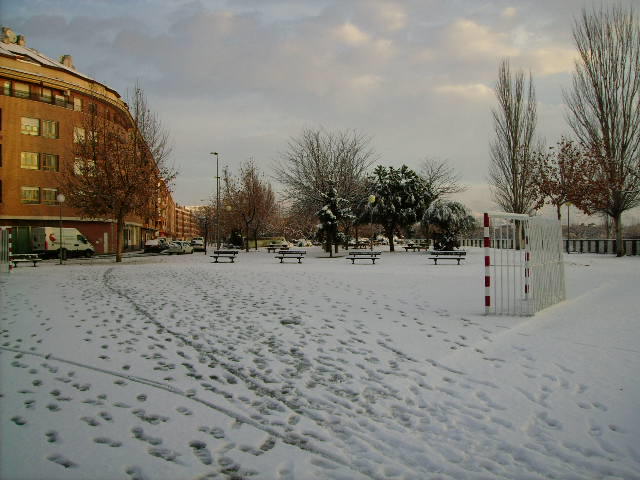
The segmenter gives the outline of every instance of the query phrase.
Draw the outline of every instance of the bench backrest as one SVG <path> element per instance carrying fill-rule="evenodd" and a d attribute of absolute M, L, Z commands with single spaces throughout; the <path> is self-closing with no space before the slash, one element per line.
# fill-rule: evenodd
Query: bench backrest
<path fill-rule="evenodd" d="M 353 251 L 348 253 L 350 254 L 348 255 L 381 255 L 382 252 L 378 251 Z"/>
<path fill-rule="evenodd" d="M 217 254 L 222 254 L 227 255 L 231 254 L 236 255 L 238 254 L 238 251 L 234 250 L 216 250 L 212 253 Z"/>
<path fill-rule="evenodd" d="M 305 255 L 307 252 L 303 250 L 294 250 L 284 249 L 286 250 L 281 250 L 278 252 L 279 254 L 292 255 Z"/>

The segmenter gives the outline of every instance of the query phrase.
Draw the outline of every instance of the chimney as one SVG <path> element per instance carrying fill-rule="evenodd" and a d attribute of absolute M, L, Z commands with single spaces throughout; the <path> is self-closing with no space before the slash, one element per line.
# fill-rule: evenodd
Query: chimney
<path fill-rule="evenodd" d="M 11 28 L 7 27 L 2 27 L 1 38 L 2 43 L 7 43 L 7 44 L 16 42 L 16 35 Z"/>
<path fill-rule="evenodd" d="M 19 35 L 18 34 L 16 43 L 21 46 L 26 47 L 26 39 L 24 35 Z"/>
<path fill-rule="evenodd" d="M 65 66 L 69 68 L 71 68 L 75 70 L 75 67 L 73 63 L 73 59 L 71 55 L 65 54 L 60 59 L 60 63 Z"/>

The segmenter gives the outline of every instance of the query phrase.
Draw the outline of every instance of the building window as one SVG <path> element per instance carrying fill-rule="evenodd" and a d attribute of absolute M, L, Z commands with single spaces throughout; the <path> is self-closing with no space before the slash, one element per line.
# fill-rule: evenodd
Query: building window
<path fill-rule="evenodd" d="M 95 162 L 92 160 L 86 160 L 79 157 L 74 158 L 74 175 L 93 175 L 95 172 Z"/>
<path fill-rule="evenodd" d="M 74 110 L 79 112 L 83 111 L 82 104 L 82 99 L 77 97 L 74 97 L 73 102 L 74 106 Z"/>
<path fill-rule="evenodd" d="M 36 136 L 40 134 L 40 120 L 36 118 L 21 117 L 21 134 L 32 135 Z"/>
<path fill-rule="evenodd" d="M 36 170 L 39 169 L 39 154 L 32 152 L 21 152 L 21 168 L 26 169 L 32 169 Z"/>
<path fill-rule="evenodd" d="M 73 137 L 74 141 L 74 143 L 83 143 L 85 140 L 85 129 L 81 127 L 74 127 Z"/>
<path fill-rule="evenodd" d="M 59 106 L 66 106 L 66 101 L 64 96 L 63 95 L 55 94 L 54 96 L 55 104 Z"/>
<path fill-rule="evenodd" d="M 14 82 L 13 86 L 14 90 L 14 96 L 24 98 L 29 98 L 30 94 L 30 88 L 29 84 Z"/>
<path fill-rule="evenodd" d="M 3 91 L 4 95 L 10 96 L 11 94 L 11 82 L 9 81 L 4 81 L 3 84 Z"/>
<path fill-rule="evenodd" d="M 41 99 L 41 101 L 49 103 L 53 102 L 52 101 L 52 93 L 51 89 L 47 88 L 42 88 Z"/>
<path fill-rule="evenodd" d="M 59 138 L 59 122 L 51 120 L 42 120 L 42 136 L 49 138 Z"/>
<path fill-rule="evenodd" d="M 42 203 L 46 205 L 57 205 L 58 203 L 56 198 L 57 194 L 57 189 L 46 188 L 42 188 L 41 190 L 42 198 Z"/>
<path fill-rule="evenodd" d="M 41 170 L 52 171 L 59 172 L 59 156 L 52 154 L 41 154 L 41 164 L 40 166 Z"/>
<path fill-rule="evenodd" d="M 39 187 L 21 187 L 21 202 L 24 204 L 36 204 L 40 203 L 40 191 Z"/>
<path fill-rule="evenodd" d="M 97 105 L 93 103 L 91 103 L 88 105 L 88 109 L 90 113 L 95 114 L 97 113 Z"/>

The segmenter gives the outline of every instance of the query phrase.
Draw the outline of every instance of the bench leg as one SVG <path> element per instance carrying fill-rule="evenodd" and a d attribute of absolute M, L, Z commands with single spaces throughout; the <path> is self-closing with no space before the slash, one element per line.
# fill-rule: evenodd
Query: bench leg
<path fill-rule="evenodd" d="M 375 260 L 377 259 L 372 259 L 372 264 L 375 264 Z"/>

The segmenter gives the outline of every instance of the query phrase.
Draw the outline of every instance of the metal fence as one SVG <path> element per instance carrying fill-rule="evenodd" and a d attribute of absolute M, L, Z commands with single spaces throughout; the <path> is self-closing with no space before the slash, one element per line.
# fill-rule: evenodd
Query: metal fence
<path fill-rule="evenodd" d="M 565 252 L 577 253 L 615 254 L 617 243 L 615 239 L 563 239 L 563 248 Z M 631 256 L 640 255 L 640 239 L 624 239 L 626 255 Z M 463 247 L 483 247 L 483 239 L 479 238 L 471 239 L 460 239 L 460 245 Z M 495 248 L 513 248 L 512 239 L 502 239 L 493 246 Z"/>

